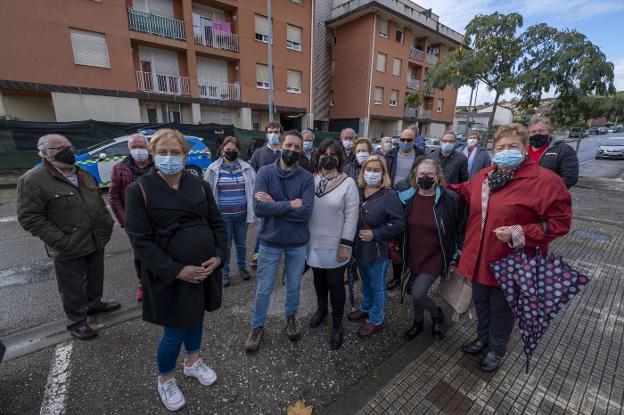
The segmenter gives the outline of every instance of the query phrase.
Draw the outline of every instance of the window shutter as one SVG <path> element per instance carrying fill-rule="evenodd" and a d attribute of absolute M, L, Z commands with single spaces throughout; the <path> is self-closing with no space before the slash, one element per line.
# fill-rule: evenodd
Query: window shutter
<path fill-rule="evenodd" d="M 379 87 L 376 87 L 375 90 L 374 102 L 377 103 L 382 103 L 383 99 L 383 88 Z"/>
<path fill-rule="evenodd" d="M 386 55 L 381 53 L 378 53 L 377 58 L 377 71 L 385 72 L 386 62 Z"/>
<path fill-rule="evenodd" d="M 381 18 L 380 21 L 379 32 L 382 36 L 386 36 L 387 38 L 388 28 L 388 20 L 386 19 Z"/>
<path fill-rule="evenodd" d="M 300 44 L 302 43 L 302 29 L 298 27 L 289 25 L 287 25 L 287 40 L 293 42 Z"/>
<path fill-rule="evenodd" d="M 393 90 L 391 91 L 390 100 L 390 105 L 393 106 L 397 106 L 398 96 L 398 92 L 397 90 Z"/>
<path fill-rule="evenodd" d="M 266 36 L 268 36 L 269 32 L 268 27 L 268 21 L 267 17 L 262 16 L 258 15 L 255 15 L 255 32 L 256 34 L 260 34 Z"/>
<path fill-rule="evenodd" d="M 258 64 L 256 66 L 256 74 L 257 82 L 260 83 L 267 84 L 268 86 L 269 80 L 268 65 Z"/>
<path fill-rule="evenodd" d="M 394 58 L 393 63 L 393 75 L 395 76 L 399 76 L 400 74 L 402 62 L 402 60 L 397 58 Z"/>
<path fill-rule="evenodd" d="M 105 35 L 100 33 L 86 31 L 75 29 L 70 29 L 70 36 L 74 55 L 75 63 L 81 65 L 109 68 L 111 67 L 107 48 Z"/>
<path fill-rule="evenodd" d="M 300 71 L 288 70 L 287 73 L 287 87 L 289 92 L 301 92 L 302 74 Z"/>
<path fill-rule="evenodd" d="M 174 17 L 173 2 L 170 0 L 146 0 L 148 11 L 153 14 L 173 19 Z"/>

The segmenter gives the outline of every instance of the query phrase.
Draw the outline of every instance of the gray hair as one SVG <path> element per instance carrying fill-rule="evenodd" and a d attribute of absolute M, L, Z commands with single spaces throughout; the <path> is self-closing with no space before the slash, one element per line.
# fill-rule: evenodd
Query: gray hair
<path fill-rule="evenodd" d="M 353 128 L 347 127 L 342 130 L 340 135 L 341 139 L 345 133 L 353 133 L 353 134 L 357 139 L 357 134 Z"/>
<path fill-rule="evenodd" d="M 144 135 L 139 133 L 136 133 L 129 136 L 128 139 L 127 143 L 128 147 L 130 147 L 130 143 L 133 138 L 142 138 L 148 146 L 149 148 L 149 143 L 147 139 Z"/>
<path fill-rule="evenodd" d="M 457 135 L 452 131 L 445 131 L 442 135 L 443 138 L 446 135 L 452 135 L 455 141 L 457 141 Z"/>
<path fill-rule="evenodd" d="M 314 134 L 310 129 L 306 129 L 301 133 L 304 138 L 309 137 L 313 138 L 311 139 L 314 140 L 315 138 Z"/>
<path fill-rule="evenodd" d="M 47 134 L 40 137 L 37 143 L 38 154 L 41 158 L 45 158 L 47 155 L 47 149 L 48 151 L 50 145 L 50 141 L 55 138 L 60 138 L 68 140 L 67 139 L 67 138 L 59 134 L 52 133 L 54 134 Z"/>
<path fill-rule="evenodd" d="M 539 123 L 543 123 L 547 127 L 549 132 L 551 132 L 553 128 L 550 119 L 547 117 L 536 117 L 532 119 L 531 119 L 528 124 L 528 128 L 529 128 Z"/>

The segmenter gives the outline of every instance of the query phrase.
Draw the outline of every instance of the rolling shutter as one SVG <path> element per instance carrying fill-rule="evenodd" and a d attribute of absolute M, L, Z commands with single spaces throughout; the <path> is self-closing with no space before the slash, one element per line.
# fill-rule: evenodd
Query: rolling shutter
<path fill-rule="evenodd" d="M 109 68 L 111 67 L 107 48 L 106 39 L 104 34 L 75 29 L 70 29 L 70 34 L 75 63 L 81 65 Z"/>
<path fill-rule="evenodd" d="M 258 15 L 255 15 L 255 33 L 258 34 L 268 37 L 269 33 L 268 26 L 268 21 L 267 17 L 262 16 Z"/>
<path fill-rule="evenodd" d="M 290 92 L 301 93 L 302 74 L 303 73 L 299 71 L 289 70 L 287 72 L 287 91 Z"/>

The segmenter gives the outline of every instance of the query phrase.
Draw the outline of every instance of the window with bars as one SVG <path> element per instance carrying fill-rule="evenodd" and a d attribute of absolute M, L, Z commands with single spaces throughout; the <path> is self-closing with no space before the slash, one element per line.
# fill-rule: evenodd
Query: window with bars
<path fill-rule="evenodd" d="M 389 105 L 392 107 L 397 107 L 398 103 L 398 95 L 399 91 L 397 90 L 391 90 Z"/>
<path fill-rule="evenodd" d="M 255 39 L 262 42 L 269 43 L 269 35 L 268 18 L 264 16 L 255 15 Z"/>
<path fill-rule="evenodd" d="M 383 99 L 383 88 L 381 87 L 375 87 L 374 100 L 374 104 L 381 105 L 382 105 Z"/>
<path fill-rule="evenodd" d="M 300 94 L 302 90 L 302 72 L 294 70 L 287 70 L 287 92 L 290 93 Z"/>
<path fill-rule="evenodd" d="M 268 65 L 260 64 L 256 64 L 256 82 L 257 88 L 264 89 L 269 89 L 269 72 Z"/>
<path fill-rule="evenodd" d="M 388 36 L 388 20 L 383 18 L 380 18 L 379 27 L 379 36 L 387 38 Z"/>
<path fill-rule="evenodd" d="M 110 68 L 111 66 L 107 48 L 106 38 L 104 34 L 100 33 L 76 29 L 70 28 L 70 37 L 74 56 L 75 64 L 105 68 Z"/>
<path fill-rule="evenodd" d="M 293 50 L 298 51 L 302 51 L 302 28 L 288 24 L 287 25 L 287 48 Z"/>
<path fill-rule="evenodd" d="M 386 65 L 386 61 L 387 55 L 382 53 L 378 53 L 377 56 L 377 63 L 376 67 L 377 71 L 384 72 L 385 72 Z"/>
<path fill-rule="evenodd" d="M 398 58 L 394 58 L 393 61 L 393 76 L 400 76 L 401 68 L 402 64 L 402 60 Z"/>

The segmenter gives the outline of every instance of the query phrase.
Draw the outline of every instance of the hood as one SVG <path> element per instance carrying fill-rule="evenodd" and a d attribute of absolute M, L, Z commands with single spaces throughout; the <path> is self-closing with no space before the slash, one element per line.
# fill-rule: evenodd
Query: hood
<path fill-rule="evenodd" d="M 416 188 L 412 187 L 408 189 L 403 191 L 398 194 L 400 199 L 403 204 L 407 204 L 407 203 L 416 193 Z M 440 186 L 436 185 L 435 192 L 435 204 L 437 204 L 442 194 L 442 190 Z"/>

